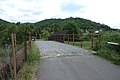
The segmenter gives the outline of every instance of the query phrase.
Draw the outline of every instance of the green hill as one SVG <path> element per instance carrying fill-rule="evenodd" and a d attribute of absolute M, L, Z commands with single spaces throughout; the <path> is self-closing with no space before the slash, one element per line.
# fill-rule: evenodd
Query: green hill
<path fill-rule="evenodd" d="M 10 26 L 10 22 L 8 22 L 4 20 L 0 19 L 0 31 L 2 31 L 8 27 L 9 24 Z"/>
<path fill-rule="evenodd" d="M 98 30 L 108 31 L 112 29 L 108 26 L 104 24 L 97 23 L 90 20 L 85 19 L 81 18 L 75 18 L 69 17 L 71 18 L 61 19 L 48 19 L 38 22 L 37 21 L 34 25 L 41 30 L 46 29 L 51 32 L 55 32 L 61 30 L 66 30 L 66 29 L 71 31 L 71 33 L 76 33 L 77 34 L 81 31 L 89 30 L 93 31 Z"/>

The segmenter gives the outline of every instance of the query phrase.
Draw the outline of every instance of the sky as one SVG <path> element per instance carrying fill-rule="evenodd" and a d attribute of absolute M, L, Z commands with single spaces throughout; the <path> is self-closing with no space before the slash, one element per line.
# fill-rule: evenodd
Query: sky
<path fill-rule="evenodd" d="M 120 0 L 0 0 L 0 18 L 7 21 L 12 22 L 22 22 L 20 23 L 28 22 L 32 22 L 32 23 L 40 21 L 45 19 L 56 18 L 63 18 L 61 19 L 72 17 L 78 17 L 86 19 L 110 26 L 112 28 L 120 29 Z"/>

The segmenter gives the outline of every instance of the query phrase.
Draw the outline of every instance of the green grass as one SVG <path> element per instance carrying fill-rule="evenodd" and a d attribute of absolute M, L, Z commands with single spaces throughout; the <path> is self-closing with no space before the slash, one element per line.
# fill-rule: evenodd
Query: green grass
<path fill-rule="evenodd" d="M 34 75 L 35 71 L 35 69 L 36 65 L 40 58 L 40 54 L 38 49 L 34 43 L 32 43 L 32 49 L 29 51 L 28 56 L 27 62 L 25 63 L 23 67 L 20 71 L 18 75 L 19 75 L 19 80 L 33 80 Z"/>
<path fill-rule="evenodd" d="M 91 48 L 91 42 L 89 41 L 83 41 L 82 44 L 82 48 L 90 50 Z M 74 46 L 76 46 L 80 47 L 80 42 L 74 42 Z M 70 45 L 73 45 L 73 42 L 69 42 Z M 66 44 L 68 44 L 68 41 L 63 42 Z"/>
<path fill-rule="evenodd" d="M 119 53 L 113 50 L 105 49 L 101 49 L 97 51 L 97 55 L 102 57 L 108 60 L 117 65 L 120 65 L 120 55 L 118 54 Z"/>

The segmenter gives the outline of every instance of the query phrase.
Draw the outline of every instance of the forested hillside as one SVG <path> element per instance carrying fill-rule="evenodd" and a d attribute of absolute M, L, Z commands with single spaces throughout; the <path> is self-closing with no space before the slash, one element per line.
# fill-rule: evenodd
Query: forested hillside
<path fill-rule="evenodd" d="M 112 29 L 108 26 L 104 24 L 97 23 L 86 19 L 80 18 L 75 18 L 69 17 L 71 18 L 61 19 L 48 19 L 38 22 L 34 24 L 38 29 L 39 27 L 39 30 L 41 30 L 45 29 L 51 32 L 55 32 L 61 30 L 68 30 L 72 33 L 79 34 L 80 32 L 84 32 L 85 30 L 89 30 L 87 31 L 92 30 L 90 31 L 100 30 L 107 31 Z"/>

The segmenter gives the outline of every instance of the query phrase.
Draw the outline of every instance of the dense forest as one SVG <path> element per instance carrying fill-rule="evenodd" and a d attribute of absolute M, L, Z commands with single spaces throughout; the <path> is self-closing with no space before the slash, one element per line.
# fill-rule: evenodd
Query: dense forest
<path fill-rule="evenodd" d="M 90 20 L 85 19 L 81 18 L 77 18 L 69 17 L 71 18 L 61 19 L 47 19 L 39 22 L 33 23 L 21 23 L 19 22 L 15 23 L 11 23 L 7 21 L 5 21 L 1 19 L 0 20 L 0 46 L 3 43 L 11 41 L 9 40 L 10 38 L 10 36 L 12 32 L 14 32 L 18 35 L 16 36 L 17 38 L 18 43 L 21 43 L 24 38 L 25 30 L 27 27 L 28 31 L 32 32 L 33 36 L 39 36 L 39 34 L 43 34 L 43 36 L 48 36 L 57 31 L 64 30 L 69 30 L 71 34 L 78 34 L 83 33 L 87 30 L 88 31 L 97 31 L 95 30 L 110 31 L 115 29 L 112 29 L 108 26 L 104 24 L 97 23 Z"/>

